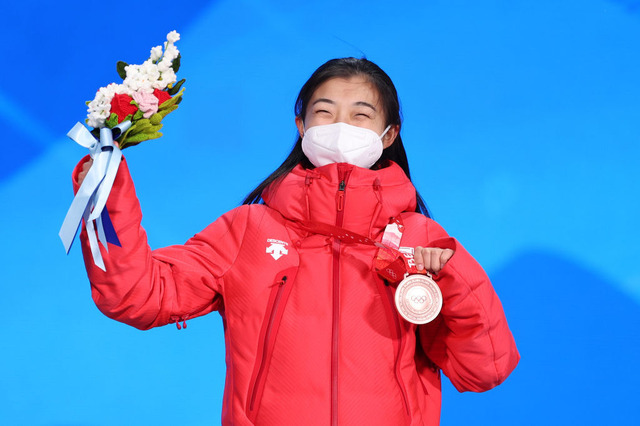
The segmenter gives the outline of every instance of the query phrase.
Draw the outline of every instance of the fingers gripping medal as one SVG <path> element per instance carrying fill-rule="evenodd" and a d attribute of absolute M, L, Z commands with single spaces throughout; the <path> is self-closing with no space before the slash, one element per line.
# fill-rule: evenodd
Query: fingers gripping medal
<path fill-rule="evenodd" d="M 397 310 L 404 319 L 415 324 L 424 324 L 430 322 L 436 318 L 442 308 L 443 298 L 439 287 L 429 272 L 419 273 L 415 267 L 413 260 L 413 251 L 408 252 L 402 249 L 402 262 L 396 261 L 390 263 L 380 271 L 382 275 L 398 276 L 400 266 L 405 270 L 404 279 L 397 285 L 395 296 L 395 302 Z M 382 242 L 386 246 L 398 250 L 403 230 L 403 226 L 399 218 L 396 218 L 386 227 Z M 385 257 L 380 249 L 378 258 Z"/>

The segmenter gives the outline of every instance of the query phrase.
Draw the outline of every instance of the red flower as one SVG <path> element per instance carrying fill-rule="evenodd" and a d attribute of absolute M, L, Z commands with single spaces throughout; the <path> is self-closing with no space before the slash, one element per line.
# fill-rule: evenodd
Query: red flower
<path fill-rule="evenodd" d="M 158 89 L 154 89 L 153 95 L 154 94 L 158 100 L 158 105 L 160 106 L 166 101 L 172 98 L 171 97 L 167 92 Z"/>
<path fill-rule="evenodd" d="M 129 115 L 135 114 L 137 110 L 136 106 L 131 104 L 132 97 L 126 94 L 117 94 L 112 98 L 111 105 L 111 113 L 116 113 L 118 117 L 118 123 L 121 123 Z"/>

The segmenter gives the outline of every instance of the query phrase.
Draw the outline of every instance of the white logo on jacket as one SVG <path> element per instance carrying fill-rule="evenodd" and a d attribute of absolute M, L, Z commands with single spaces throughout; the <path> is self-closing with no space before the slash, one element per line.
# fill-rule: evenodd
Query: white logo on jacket
<path fill-rule="evenodd" d="M 271 255 L 275 260 L 277 260 L 284 255 L 288 254 L 288 249 L 285 247 L 289 244 L 280 240 L 272 239 L 267 239 L 267 243 L 271 244 L 266 248 L 266 253 Z"/>

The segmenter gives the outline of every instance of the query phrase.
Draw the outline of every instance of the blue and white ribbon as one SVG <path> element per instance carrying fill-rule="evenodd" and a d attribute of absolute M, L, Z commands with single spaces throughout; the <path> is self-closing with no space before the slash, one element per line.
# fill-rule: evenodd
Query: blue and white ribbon
<path fill-rule="evenodd" d="M 68 132 L 67 136 L 82 146 L 89 149 L 93 164 L 87 173 L 67 213 L 59 233 L 68 255 L 81 223 L 84 218 L 94 264 L 104 271 L 105 267 L 99 247 L 98 240 L 108 252 L 108 242 L 120 246 L 119 240 L 114 229 L 105 206 L 118 170 L 122 155 L 121 150 L 112 142 L 131 126 L 131 121 L 124 121 L 112 129 L 106 128 L 100 128 L 100 141 L 96 139 L 83 124 L 78 123 Z"/>

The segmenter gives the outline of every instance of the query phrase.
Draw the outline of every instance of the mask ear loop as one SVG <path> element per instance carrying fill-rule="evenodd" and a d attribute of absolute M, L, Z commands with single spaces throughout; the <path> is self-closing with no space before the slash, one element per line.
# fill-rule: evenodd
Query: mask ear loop
<path fill-rule="evenodd" d="M 385 129 L 381 135 L 379 136 L 380 138 L 381 141 L 385 135 L 391 127 L 393 125 L 389 124 Z"/>

